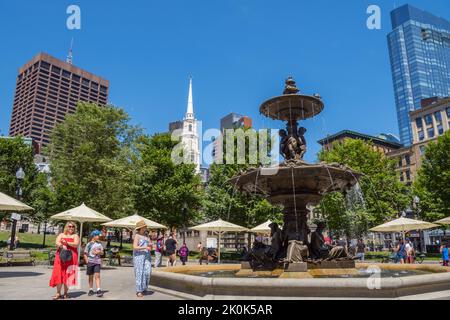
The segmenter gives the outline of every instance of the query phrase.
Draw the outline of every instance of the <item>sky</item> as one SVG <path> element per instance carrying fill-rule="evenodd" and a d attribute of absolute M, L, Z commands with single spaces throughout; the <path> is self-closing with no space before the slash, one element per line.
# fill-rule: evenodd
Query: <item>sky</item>
<path fill-rule="evenodd" d="M 194 110 L 197 119 L 201 120 L 203 129 L 219 128 L 219 119 L 232 111 L 252 117 L 255 128 L 283 128 L 283 122 L 267 119 L 259 114 L 259 106 L 264 100 L 282 93 L 285 77 L 292 75 L 302 93 L 308 94 L 321 93 L 326 108 L 320 115 L 301 124 L 307 128 L 308 151 L 304 159 L 315 162 L 320 146 L 316 141 L 344 129 L 375 135 L 383 132 L 398 135 L 398 129 L 386 36 L 391 31 L 390 10 L 407 3 L 450 20 L 450 2 L 446 0 L 340 0 L 289 0 L 179 0 L 165 1 L 143 0 L 123 1 L 91 0 L 73 1 L 57 0 L 0 0 L 0 135 L 8 135 L 17 70 L 35 55 L 42 51 L 64 60 L 74 37 L 73 64 L 110 80 L 110 103 L 123 108 L 129 113 L 132 123 L 143 127 L 148 134 L 167 131 L 169 122 L 181 119 L 186 111 L 189 75 L 193 77 Z M 66 25 L 68 5 L 77 4 L 81 10 L 81 30 L 69 30 Z M 366 11 L 371 4 L 381 7 L 381 30 L 369 30 L 365 24 L 369 16 Z"/>

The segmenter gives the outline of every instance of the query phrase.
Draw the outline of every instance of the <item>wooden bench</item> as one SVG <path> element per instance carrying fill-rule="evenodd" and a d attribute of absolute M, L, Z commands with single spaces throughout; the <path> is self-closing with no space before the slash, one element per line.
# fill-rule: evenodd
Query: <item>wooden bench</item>
<path fill-rule="evenodd" d="M 10 266 L 15 263 L 25 263 L 35 265 L 35 260 L 32 256 L 30 251 L 24 251 L 18 250 L 16 251 L 8 251 L 4 252 L 3 256 L 3 260 L 5 260 L 7 265 Z"/>

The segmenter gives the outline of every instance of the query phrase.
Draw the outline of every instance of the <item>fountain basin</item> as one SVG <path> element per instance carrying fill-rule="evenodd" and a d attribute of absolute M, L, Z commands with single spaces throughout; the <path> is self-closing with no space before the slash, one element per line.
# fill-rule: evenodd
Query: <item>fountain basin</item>
<path fill-rule="evenodd" d="M 343 298 L 347 297 L 370 298 L 396 298 L 404 296 L 446 290 L 450 290 L 450 269 L 436 265 L 403 265 L 381 264 L 357 264 L 357 269 L 340 269 L 333 271 L 333 269 L 316 269 L 305 272 L 299 272 L 285 273 L 279 270 L 258 272 L 244 271 L 243 277 L 216 277 L 198 276 L 206 272 L 232 272 L 237 273 L 241 272 L 240 265 L 230 265 L 184 266 L 158 269 L 152 273 L 151 285 L 159 288 L 173 290 L 190 295 L 199 299 L 219 299 L 223 297 L 241 297 L 246 298 L 263 297 L 284 298 L 306 297 Z M 359 269 L 377 266 L 380 270 L 399 271 L 408 271 L 408 276 L 371 278 L 341 277 L 345 275 L 353 275 Z M 413 271 L 417 271 L 421 274 L 413 275 Z"/>

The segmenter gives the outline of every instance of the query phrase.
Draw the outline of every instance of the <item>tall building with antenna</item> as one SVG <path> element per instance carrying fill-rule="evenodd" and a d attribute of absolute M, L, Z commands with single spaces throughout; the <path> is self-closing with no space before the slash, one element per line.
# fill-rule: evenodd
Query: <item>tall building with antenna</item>
<path fill-rule="evenodd" d="M 50 133 L 56 124 L 64 121 L 65 117 L 68 113 L 74 113 L 78 102 L 82 101 L 106 105 L 108 101 L 109 87 L 109 81 L 94 74 L 72 65 L 72 48 L 66 62 L 44 53 L 39 53 L 19 69 L 16 86 L 9 132 L 10 137 L 20 135 L 31 138 L 41 147 L 50 143 Z"/>
<path fill-rule="evenodd" d="M 200 167 L 201 163 L 200 150 L 199 136 L 198 129 L 198 121 L 195 117 L 194 111 L 193 96 L 192 81 L 192 77 L 190 77 L 189 84 L 188 96 L 187 109 L 183 120 L 170 123 L 169 126 L 169 131 L 172 132 L 175 130 L 181 130 L 181 141 L 184 146 L 184 153 L 185 157 L 189 163 L 195 164 L 196 172 L 199 173 L 201 172 Z"/>

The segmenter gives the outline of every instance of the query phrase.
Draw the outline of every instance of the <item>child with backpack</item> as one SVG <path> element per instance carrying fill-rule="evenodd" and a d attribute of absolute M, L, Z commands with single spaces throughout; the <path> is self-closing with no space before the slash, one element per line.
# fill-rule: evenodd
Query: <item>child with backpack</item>
<path fill-rule="evenodd" d="M 179 250 L 179 254 L 182 265 L 186 265 L 186 263 L 188 259 L 189 250 L 186 244 L 187 243 L 183 243 L 183 244 Z"/>
<path fill-rule="evenodd" d="M 102 262 L 101 257 L 103 254 L 103 247 L 99 239 L 101 232 L 98 230 L 94 230 L 90 235 L 90 242 L 86 246 L 84 252 L 84 256 L 85 262 L 87 266 L 87 272 L 89 284 L 89 290 L 88 295 L 91 296 L 95 294 L 93 288 L 94 276 L 97 288 L 96 293 L 97 297 L 102 297 L 103 293 L 100 287 L 100 271 Z"/>

